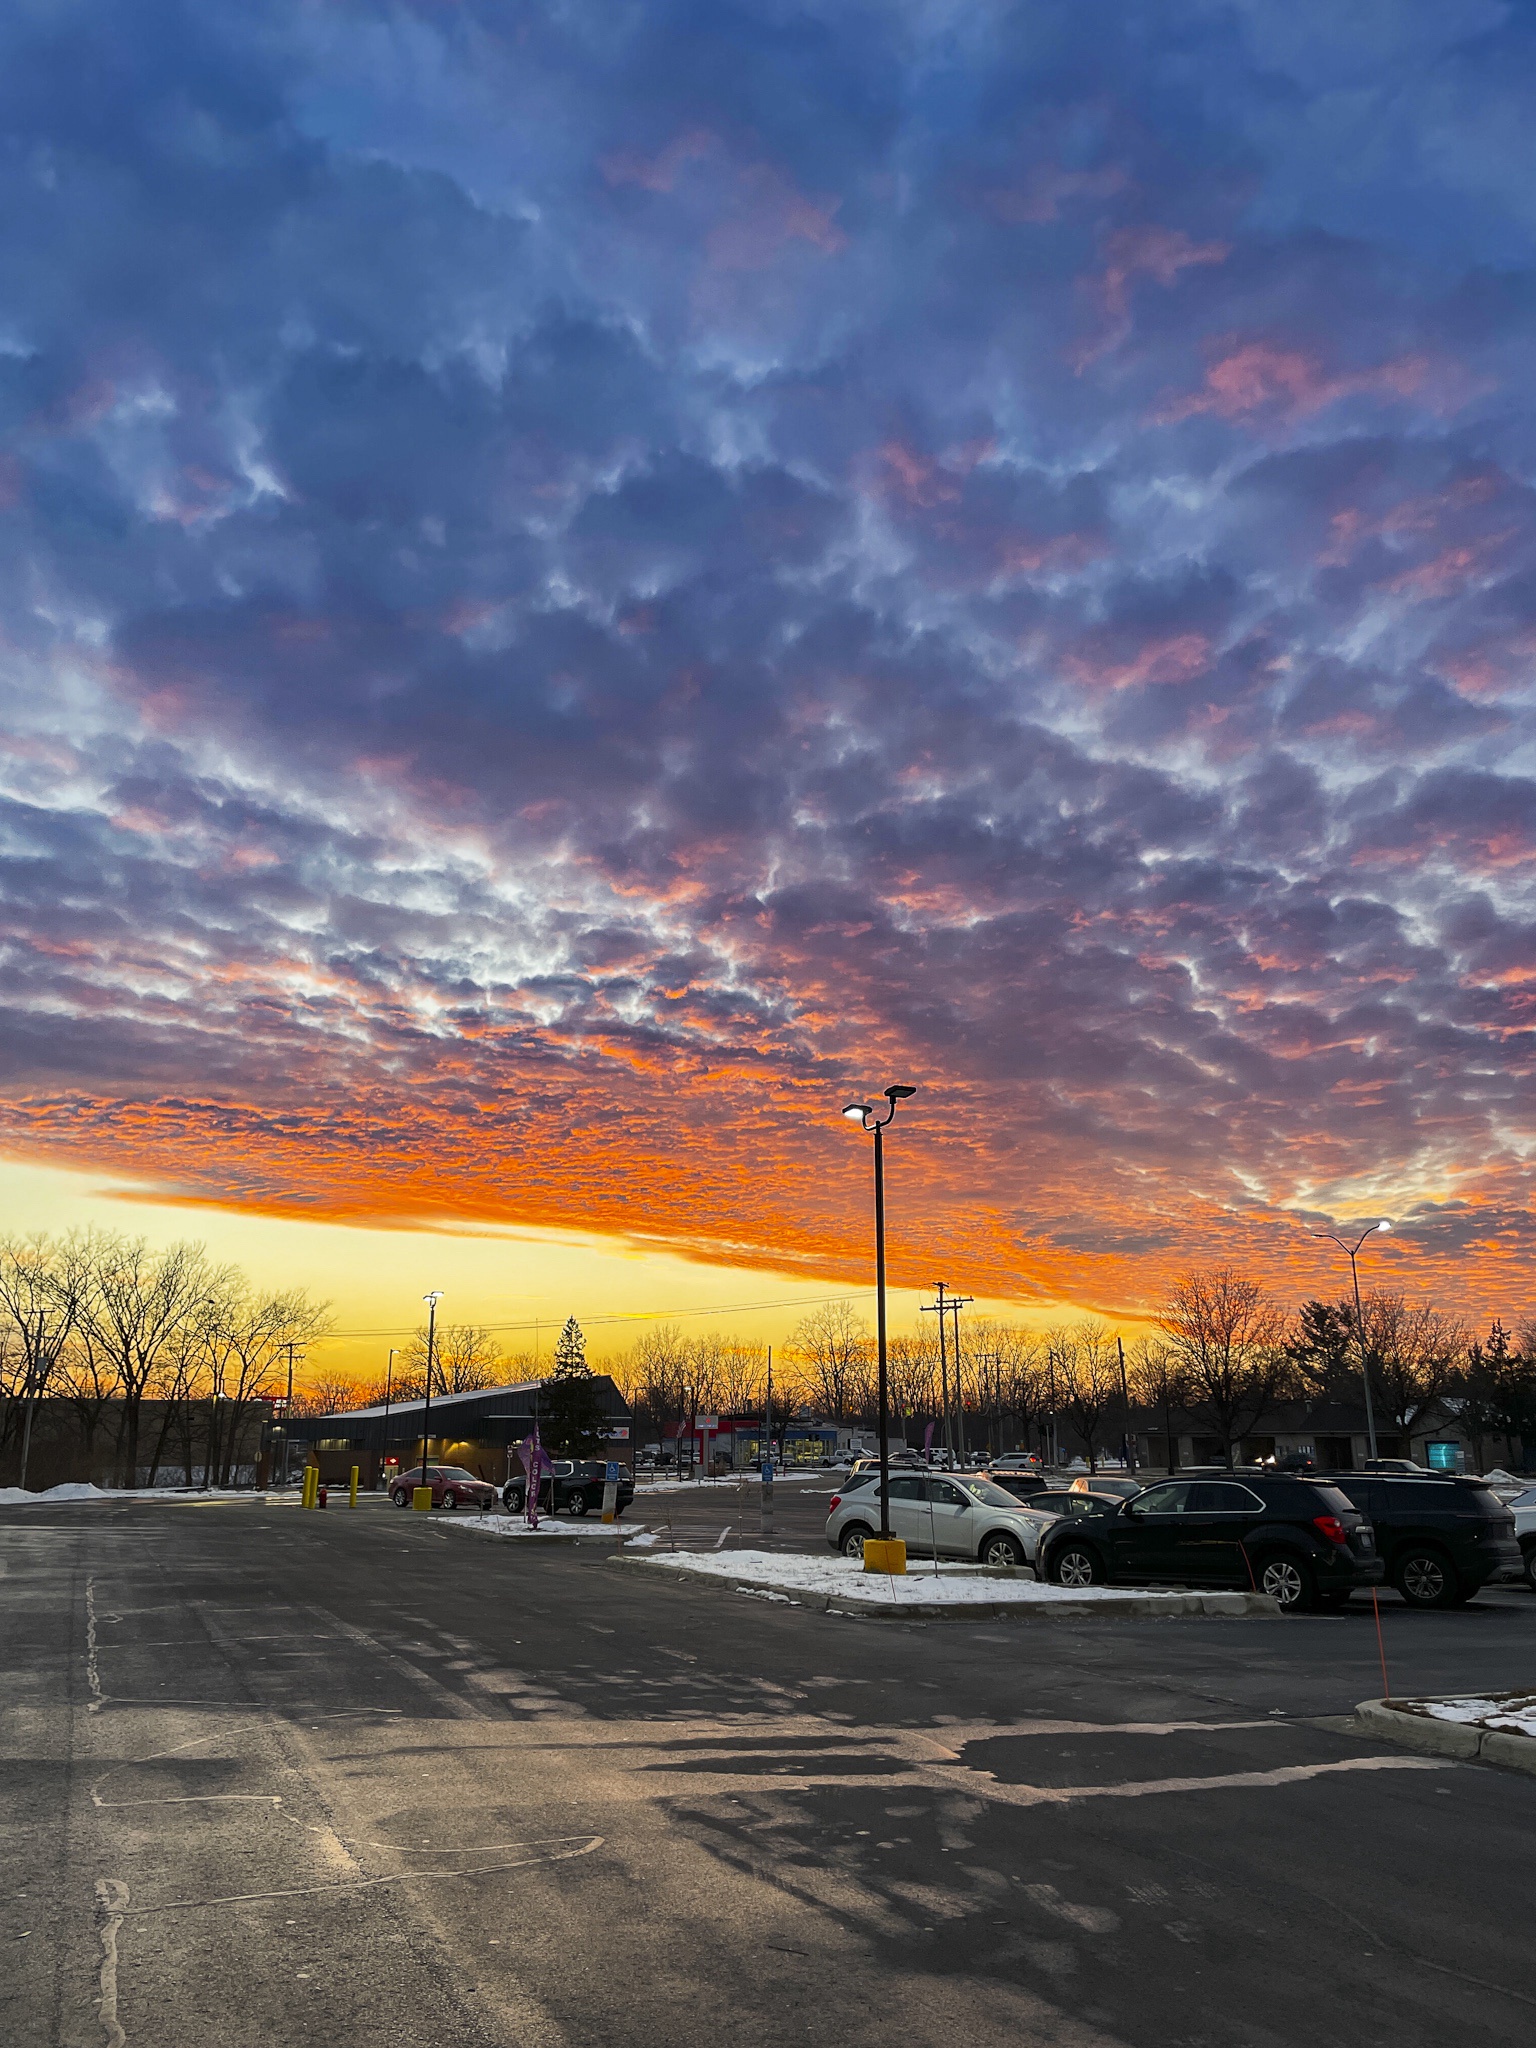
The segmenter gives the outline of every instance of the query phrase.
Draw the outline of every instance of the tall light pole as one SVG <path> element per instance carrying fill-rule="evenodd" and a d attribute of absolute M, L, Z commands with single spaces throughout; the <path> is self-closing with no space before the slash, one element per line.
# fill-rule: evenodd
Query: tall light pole
<path fill-rule="evenodd" d="M 382 1446 L 380 1466 L 380 1472 L 387 1486 L 388 1441 L 388 1426 L 392 1394 L 392 1375 L 393 1359 L 397 1355 L 398 1347 L 389 1349 L 388 1356 L 386 1378 L 386 1388 L 382 1426 Z"/>
<path fill-rule="evenodd" d="M 1353 1244 L 1331 1233 L 1311 1233 L 1314 1237 L 1331 1241 L 1344 1250 L 1350 1260 L 1365 1399 L 1369 1459 L 1374 1463 L 1378 1456 L 1366 1342 L 1356 1260 L 1367 1238 L 1377 1233 L 1391 1233 L 1390 1221 L 1384 1220 L 1367 1228 Z"/>
<path fill-rule="evenodd" d="M 887 1115 L 879 1118 L 871 1104 L 856 1102 L 845 1106 L 843 1116 L 874 1136 L 874 1194 L 877 1296 L 877 1350 L 880 1534 L 882 1542 L 890 1541 L 889 1506 L 887 1330 L 886 1313 L 883 1130 L 894 1118 L 898 1102 L 916 1093 L 914 1086 L 894 1084 L 883 1091 L 889 1105 Z"/>
<path fill-rule="evenodd" d="M 423 1298 L 429 1307 L 429 1325 L 426 1370 L 425 1400 L 423 1422 L 422 1485 L 429 1485 L 428 1471 L 429 1451 L 429 1429 L 435 1349 L 435 1307 L 442 1297 L 441 1290 L 425 1294 Z"/>

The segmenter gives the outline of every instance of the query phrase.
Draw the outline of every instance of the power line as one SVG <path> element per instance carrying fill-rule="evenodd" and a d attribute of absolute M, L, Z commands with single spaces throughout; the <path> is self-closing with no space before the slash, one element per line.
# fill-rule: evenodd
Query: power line
<path fill-rule="evenodd" d="M 616 1312 L 579 1318 L 584 1328 L 631 1322 L 660 1321 L 692 1317 L 816 1307 L 873 1298 L 873 1289 L 854 1294 L 789 1301 L 771 1300 L 659 1311 Z M 415 1325 L 332 1332 L 310 1341 L 316 1343 L 347 1341 L 411 1334 Z M 551 1326 L 561 1319 L 557 1315 L 479 1326 L 494 1334 L 519 1331 L 535 1331 Z"/>

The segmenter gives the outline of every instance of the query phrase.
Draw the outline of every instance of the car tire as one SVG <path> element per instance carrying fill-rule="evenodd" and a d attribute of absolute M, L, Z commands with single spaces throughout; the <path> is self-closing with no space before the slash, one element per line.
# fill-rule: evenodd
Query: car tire
<path fill-rule="evenodd" d="M 1532 1591 L 1536 1593 L 1536 1544 L 1525 1552 L 1524 1567 L 1524 1573 L 1526 1580 Z"/>
<path fill-rule="evenodd" d="M 512 1489 L 508 1489 L 502 1497 L 504 1511 L 510 1514 L 522 1513 L 524 1506 L 524 1501 L 522 1496 Z"/>
<path fill-rule="evenodd" d="M 1449 1559 L 1443 1552 L 1429 1546 L 1415 1546 L 1405 1551 L 1396 1562 L 1392 1580 L 1408 1606 L 1425 1609 L 1445 1608 L 1455 1604 L 1458 1591 L 1457 1579 Z"/>
<path fill-rule="evenodd" d="M 995 1569 L 1020 1569 L 1026 1562 L 1024 1551 L 1017 1538 L 1005 1532 L 994 1532 L 983 1539 L 979 1553 L 981 1563 Z"/>
<path fill-rule="evenodd" d="M 404 1508 L 408 1506 L 410 1501 L 410 1495 L 407 1489 L 403 1487 L 396 1487 L 391 1492 L 390 1497 L 392 1504 L 399 1508 Z"/>
<path fill-rule="evenodd" d="M 874 1532 L 865 1525 L 854 1523 L 845 1528 L 839 1540 L 839 1549 L 844 1556 L 862 1559 L 866 1541 L 873 1539 Z"/>
<path fill-rule="evenodd" d="M 572 1516 L 583 1517 L 588 1513 L 591 1506 L 590 1496 L 584 1491 L 578 1491 L 570 1497 L 569 1506 Z"/>
<path fill-rule="evenodd" d="M 1102 1583 L 1105 1575 L 1101 1560 L 1089 1547 L 1077 1543 L 1066 1543 L 1058 1550 L 1051 1560 L 1050 1580 L 1057 1585 L 1079 1590 Z"/>
<path fill-rule="evenodd" d="M 1304 1560 L 1290 1555 L 1271 1555 L 1256 1562 L 1257 1589 L 1273 1598 L 1283 1615 L 1311 1611 L 1317 1603 L 1317 1590 L 1314 1576 Z"/>
<path fill-rule="evenodd" d="M 445 1490 L 442 1501 L 442 1506 L 446 1509 L 451 1511 L 456 1510 L 459 1504 L 458 1494 L 451 1488 Z"/>

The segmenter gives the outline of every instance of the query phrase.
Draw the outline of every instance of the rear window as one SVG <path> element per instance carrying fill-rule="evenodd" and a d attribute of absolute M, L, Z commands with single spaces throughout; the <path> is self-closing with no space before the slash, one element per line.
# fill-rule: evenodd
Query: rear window
<path fill-rule="evenodd" d="M 1308 1489 L 1313 1499 L 1321 1503 L 1324 1510 L 1337 1516 L 1352 1515 L 1357 1512 L 1355 1504 L 1340 1487 L 1317 1483 Z"/>

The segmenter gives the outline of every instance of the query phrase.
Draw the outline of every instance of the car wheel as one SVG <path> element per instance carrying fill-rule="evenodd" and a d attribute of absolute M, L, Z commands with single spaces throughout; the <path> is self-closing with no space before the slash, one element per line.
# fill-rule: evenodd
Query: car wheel
<path fill-rule="evenodd" d="M 1458 1588 L 1450 1563 L 1442 1553 L 1430 1548 L 1418 1548 L 1406 1552 L 1398 1561 L 1394 1574 L 1394 1582 L 1405 1601 L 1412 1606 L 1423 1608 L 1445 1608 L 1455 1603 Z"/>
<path fill-rule="evenodd" d="M 844 1530 L 839 1545 L 842 1554 L 849 1557 L 862 1559 L 866 1542 L 873 1534 L 865 1525 L 853 1524 Z"/>
<path fill-rule="evenodd" d="M 1281 1556 L 1262 1560 L 1258 1566 L 1258 1589 L 1275 1600 L 1282 1613 L 1308 1612 L 1317 1603 L 1315 1582 L 1308 1566 L 1301 1559 Z"/>
<path fill-rule="evenodd" d="M 1525 1576 L 1532 1590 L 1536 1593 L 1536 1545 L 1525 1553 Z"/>
<path fill-rule="evenodd" d="M 1022 1547 L 1012 1535 L 1002 1532 L 997 1532 L 985 1538 L 981 1547 L 980 1558 L 983 1564 L 993 1568 L 1017 1569 L 1026 1562 Z"/>
<path fill-rule="evenodd" d="M 450 1510 L 456 1510 L 459 1504 L 458 1495 L 452 1488 L 445 1490 L 442 1500 L 443 1508 Z"/>
<path fill-rule="evenodd" d="M 509 1488 L 504 1493 L 502 1497 L 504 1510 L 510 1514 L 520 1513 L 523 1509 L 523 1499 L 518 1493 Z"/>
<path fill-rule="evenodd" d="M 1073 1589 L 1083 1589 L 1101 1582 L 1104 1575 L 1099 1559 L 1092 1551 L 1079 1545 L 1070 1544 L 1063 1547 L 1052 1560 L 1051 1577 L 1056 1584 Z"/>
<path fill-rule="evenodd" d="M 399 1508 L 404 1508 L 409 1505 L 409 1492 L 403 1487 L 397 1487 L 392 1490 L 390 1497 L 393 1504 Z"/>
<path fill-rule="evenodd" d="M 583 1517 L 588 1513 L 591 1505 L 590 1497 L 585 1491 L 576 1492 L 571 1498 L 569 1505 L 572 1516 Z"/>

